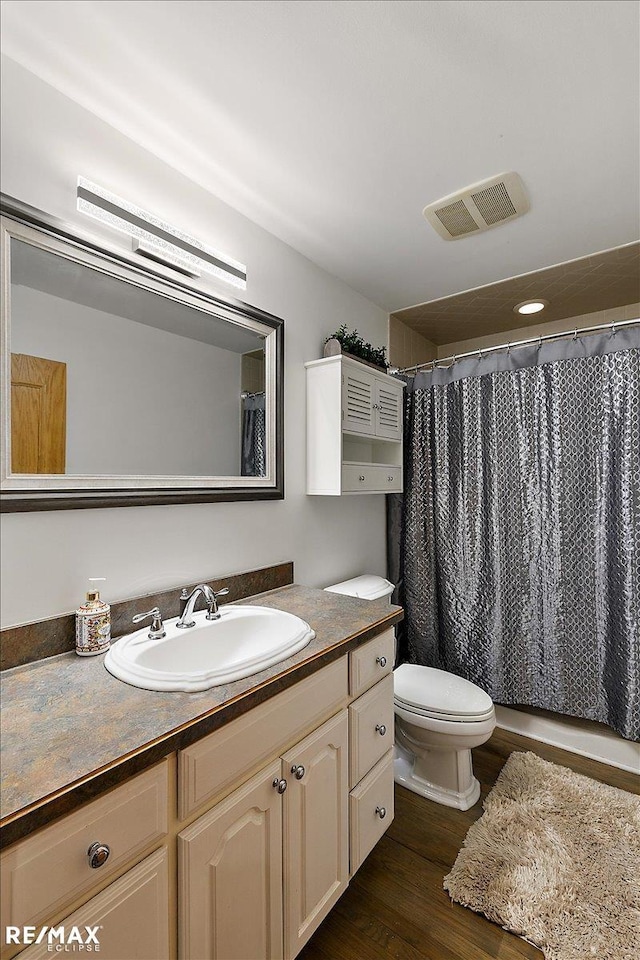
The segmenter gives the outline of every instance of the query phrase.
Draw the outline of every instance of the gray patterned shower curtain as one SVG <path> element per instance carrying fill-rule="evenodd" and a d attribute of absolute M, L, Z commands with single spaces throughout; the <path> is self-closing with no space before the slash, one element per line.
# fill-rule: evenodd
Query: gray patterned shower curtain
<path fill-rule="evenodd" d="M 242 402 L 241 470 L 241 476 L 258 477 L 266 476 L 266 431 L 265 408 L 265 394 L 261 392 L 243 397 Z"/>
<path fill-rule="evenodd" d="M 445 669 L 479 684 L 497 703 L 529 705 L 604 722 L 629 739 L 640 739 L 640 326 L 609 333 L 547 343 L 462 361 L 408 381 L 405 426 L 405 495 L 388 498 L 390 576 L 407 613 L 400 648 L 402 659 Z"/>

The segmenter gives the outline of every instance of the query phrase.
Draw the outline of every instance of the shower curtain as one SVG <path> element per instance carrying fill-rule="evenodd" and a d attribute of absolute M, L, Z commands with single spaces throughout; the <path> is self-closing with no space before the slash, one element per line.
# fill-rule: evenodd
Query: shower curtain
<path fill-rule="evenodd" d="M 241 467 L 241 476 L 261 477 L 266 475 L 265 393 L 256 393 L 242 398 L 243 407 L 242 420 Z"/>
<path fill-rule="evenodd" d="M 529 705 L 604 722 L 629 739 L 640 739 L 640 326 L 613 332 L 519 348 L 463 361 L 408 380 L 405 423 L 405 495 L 388 498 L 390 579 L 399 584 L 398 600 L 407 612 L 399 649 L 403 660 L 441 668 L 467 678 L 487 691 L 496 703 Z"/>

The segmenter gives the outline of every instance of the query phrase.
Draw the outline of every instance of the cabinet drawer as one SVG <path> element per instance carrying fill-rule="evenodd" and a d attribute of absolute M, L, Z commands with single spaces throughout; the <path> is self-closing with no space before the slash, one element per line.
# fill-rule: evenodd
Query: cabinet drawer
<path fill-rule="evenodd" d="M 365 691 L 391 672 L 394 666 L 395 646 L 395 639 L 394 630 L 390 629 L 359 647 L 350 654 L 349 673 L 349 687 L 351 696 L 356 697 Z"/>
<path fill-rule="evenodd" d="M 354 787 L 382 757 L 393 744 L 394 726 L 393 685 L 393 676 L 389 675 L 350 705 L 349 710 L 350 783 L 350 787 Z"/>
<path fill-rule="evenodd" d="M 374 492 L 389 493 L 402 491 L 402 468 L 398 466 L 393 466 L 358 464 L 343 464 L 342 471 L 342 486 L 343 492 Z"/>
<path fill-rule="evenodd" d="M 2 928 L 9 924 L 21 926 L 46 920 L 154 842 L 166 834 L 168 829 L 168 759 L 8 849 L 0 859 L 2 886 Z M 87 851 L 94 842 L 108 845 L 112 852 L 102 867 L 94 870 L 89 864 Z"/>
<path fill-rule="evenodd" d="M 104 960 L 168 960 L 170 955 L 169 932 L 169 907 L 167 851 L 163 848 L 150 856 L 58 924 L 55 928 L 64 927 L 67 937 L 73 927 L 77 927 L 83 937 L 87 937 L 86 928 L 98 928 L 95 934 L 99 944 L 99 956 Z M 20 954 L 20 960 L 42 960 L 59 954 L 56 948 L 60 941 L 55 939 L 51 948 L 46 939 L 40 944 L 31 946 Z M 91 956 L 98 950 L 90 944 L 76 956 Z"/>
<path fill-rule="evenodd" d="M 290 746 L 345 704 L 348 697 L 348 668 L 346 655 L 335 662 L 212 733 L 179 754 L 179 818 L 183 820 L 208 800 L 214 799 L 264 762 Z"/>
<path fill-rule="evenodd" d="M 393 750 L 389 750 L 370 772 L 350 794 L 350 870 L 352 877 L 391 823 L 394 816 Z"/>

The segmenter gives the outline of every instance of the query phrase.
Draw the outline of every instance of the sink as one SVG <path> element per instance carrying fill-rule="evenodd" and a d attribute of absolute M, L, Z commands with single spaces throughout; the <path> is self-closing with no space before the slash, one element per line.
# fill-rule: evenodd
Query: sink
<path fill-rule="evenodd" d="M 105 657 L 105 667 L 116 678 L 143 689 L 169 691 L 200 691 L 250 676 L 286 659 L 303 649 L 316 636 L 309 624 L 294 615 L 272 608 L 248 605 L 226 605 L 220 608 L 220 619 L 211 621 L 206 619 L 206 610 L 194 614 L 195 626 L 187 629 L 176 628 L 177 618 L 165 621 L 166 636 L 161 639 L 148 639 L 148 626 L 113 642 Z"/>

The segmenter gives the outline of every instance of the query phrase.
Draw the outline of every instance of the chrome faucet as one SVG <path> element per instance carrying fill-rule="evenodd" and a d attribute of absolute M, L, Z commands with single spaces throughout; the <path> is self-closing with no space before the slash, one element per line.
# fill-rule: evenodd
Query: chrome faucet
<path fill-rule="evenodd" d="M 223 588 L 215 593 L 211 587 L 206 584 L 198 584 L 191 592 L 186 599 L 186 604 L 182 615 L 175 625 L 181 629 L 189 628 L 195 626 L 195 620 L 192 619 L 197 600 L 200 594 L 204 597 L 207 604 L 208 610 L 206 617 L 207 620 L 215 620 L 221 618 L 218 609 L 217 597 L 229 594 L 229 588 Z"/>

